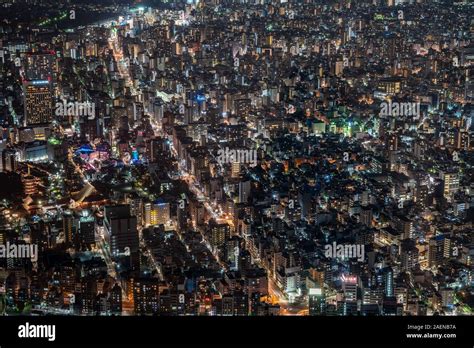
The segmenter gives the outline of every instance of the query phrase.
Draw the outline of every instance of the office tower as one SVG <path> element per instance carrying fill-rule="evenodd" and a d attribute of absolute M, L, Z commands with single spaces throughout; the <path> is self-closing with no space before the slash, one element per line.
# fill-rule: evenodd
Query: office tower
<path fill-rule="evenodd" d="M 75 289 L 76 279 L 76 268 L 74 263 L 72 262 L 67 262 L 63 264 L 62 264 L 60 268 L 60 283 L 62 291 L 69 293 L 73 293 Z"/>
<path fill-rule="evenodd" d="M 94 312 L 94 308 L 95 300 L 97 293 L 97 280 L 90 276 L 81 280 L 81 284 L 80 305 L 82 314 L 88 315 L 92 315 Z"/>
<path fill-rule="evenodd" d="M 168 224 L 170 220 L 170 207 L 169 203 L 159 201 L 154 203 L 144 203 L 144 226 L 153 226 L 163 224 Z"/>
<path fill-rule="evenodd" d="M 137 223 L 141 225 L 142 223 L 143 225 L 143 199 L 140 197 L 134 197 L 129 200 L 130 206 L 130 212 L 132 216 L 136 216 L 137 218 Z"/>
<path fill-rule="evenodd" d="M 80 243 L 91 244 L 95 244 L 95 220 L 93 216 L 86 210 L 84 210 L 82 215 L 79 219 L 79 229 L 78 234 Z"/>
<path fill-rule="evenodd" d="M 384 293 L 385 297 L 393 297 L 394 295 L 393 273 L 393 271 L 391 267 L 387 267 L 382 270 L 384 289 Z"/>
<path fill-rule="evenodd" d="M 344 275 L 341 277 L 342 287 L 342 293 L 343 299 L 337 302 L 337 310 L 339 314 L 344 316 L 357 314 L 358 310 L 358 303 L 357 299 L 358 295 L 358 280 L 357 276 L 348 275 Z"/>
<path fill-rule="evenodd" d="M 372 225 L 372 221 L 373 217 L 372 209 L 369 207 L 363 207 L 360 214 L 360 222 L 365 225 L 369 227 L 373 226 Z"/>
<path fill-rule="evenodd" d="M 342 289 L 344 293 L 344 298 L 346 303 L 353 303 L 357 302 L 357 291 L 358 287 L 357 280 L 357 276 L 348 276 L 344 275 L 341 279 L 342 281 Z"/>
<path fill-rule="evenodd" d="M 215 249 L 216 249 L 224 245 L 226 241 L 230 238 L 230 227 L 229 225 L 225 223 L 221 224 L 215 222 L 215 220 L 211 220 L 209 224 L 210 226 L 210 233 L 211 237 L 210 240 L 211 246 Z"/>
<path fill-rule="evenodd" d="M 37 272 L 33 273 L 31 277 L 30 288 L 30 298 L 33 304 L 38 305 L 40 304 L 42 300 L 43 290 L 44 290 L 40 284 L 39 278 Z"/>
<path fill-rule="evenodd" d="M 417 268 L 419 263 L 418 260 L 419 254 L 418 250 L 415 245 L 415 240 L 407 239 L 402 241 L 400 248 L 401 266 L 401 271 L 409 272 Z"/>
<path fill-rule="evenodd" d="M 225 245 L 225 257 L 226 261 L 230 264 L 230 269 L 233 270 L 239 270 L 239 263 L 240 255 L 241 251 L 240 238 L 236 236 L 233 236 L 233 237 L 229 239 Z"/>
<path fill-rule="evenodd" d="M 305 190 L 299 192 L 298 195 L 298 202 L 301 208 L 301 217 L 306 219 L 308 220 L 311 218 L 313 209 L 312 208 L 312 195 L 311 191 L 305 189 Z"/>
<path fill-rule="evenodd" d="M 227 316 L 232 316 L 233 314 L 233 298 L 232 294 L 226 294 L 222 296 L 222 299 L 215 301 L 216 303 L 216 310 L 218 315 Z"/>
<path fill-rule="evenodd" d="M 404 239 L 410 239 L 414 237 L 415 228 L 414 227 L 413 220 L 408 218 L 405 216 L 401 216 L 396 219 L 397 228 L 402 234 Z"/>
<path fill-rule="evenodd" d="M 152 216 L 151 217 L 151 221 L 152 225 L 168 224 L 170 220 L 170 205 L 169 203 L 161 202 L 155 202 L 153 206 Z"/>
<path fill-rule="evenodd" d="M 429 198 L 429 189 L 427 185 L 420 185 L 416 186 L 415 191 L 414 201 L 423 208 L 425 208 L 430 205 Z"/>
<path fill-rule="evenodd" d="M 172 295 L 168 289 L 166 289 L 159 293 L 159 309 L 160 315 L 170 315 L 173 311 L 173 300 Z"/>
<path fill-rule="evenodd" d="M 53 109 L 53 103 L 52 98 L 53 98 L 51 82 L 47 80 L 38 80 L 34 81 L 24 81 L 23 86 L 25 98 L 24 103 L 24 109 L 26 125 L 28 126 L 48 123 L 52 121 Z"/>
<path fill-rule="evenodd" d="M 463 130 L 457 130 L 455 133 L 455 137 L 454 141 L 455 141 L 454 145 L 456 149 L 467 150 L 469 149 L 470 145 L 469 133 L 467 131 Z"/>
<path fill-rule="evenodd" d="M 322 288 L 310 288 L 308 293 L 309 305 L 309 315 L 314 316 L 321 315 L 325 315 L 326 311 L 326 302 L 323 290 Z"/>
<path fill-rule="evenodd" d="M 72 243 L 73 239 L 74 229 L 74 217 L 72 212 L 70 211 L 66 211 L 63 215 L 63 224 L 64 242 L 67 243 Z"/>
<path fill-rule="evenodd" d="M 23 86 L 25 98 L 24 103 L 25 121 L 27 126 L 32 125 L 44 124 L 52 121 L 53 111 L 53 102 L 56 67 L 56 58 L 54 52 L 31 52 L 26 55 L 24 63 L 24 71 Z"/>
<path fill-rule="evenodd" d="M 233 301 L 233 315 L 236 316 L 245 316 L 249 315 L 249 299 L 247 294 L 242 291 L 236 291 L 234 292 Z"/>
<path fill-rule="evenodd" d="M 110 292 L 110 307 L 112 314 L 116 314 L 120 315 L 122 312 L 122 289 L 117 282 L 112 288 Z"/>
<path fill-rule="evenodd" d="M 453 306 L 455 298 L 455 293 L 454 289 L 449 288 L 445 288 L 440 290 L 441 298 L 441 303 L 443 307 L 449 307 Z"/>
<path fill-rule="evenodd" d="M 234 101 L 234 108 L 237 115 L 241 117 L 246 118 L 249 116 L 251 108 L 251 100 L 249 99 L 238 99 Z"/>
<path fill-rule="evenodd" d="M 228 316 L 240 316 L 249 315 L 249 296 L 241 291 L 237 291 L 232 294 L 227 294 L 223 295 L 221 299 L 215 299 L 212 304 L 215 306 L 217 315 Z"/>
<path fill-rule="evenodd" d="M 231 170 L 231 174 L 232 178 L 238 178 L 240 174 L 241 168 L 242 166 L 240 162 L 232 162 Z"/>
<path fill-rule="evenodd" d="M 24 73 L 25 79 L 30 81 L 41 80 L 53 80 L 56 70 L 56 59 L 55 52 L 30 52 L 26 54 L 24 64 Z"/>
<path fill-rule="evenodd" d="M 198 225 L 200 225 L 204 223 L 205 211 L 204 205 L 200 202 L 190 201 L 190 213 L 193 224 Z"/>
<path fill-rule="evenodd" d="M 397 151 L 399 146 L 399 138 L 397 133 L 394 133 L 389 135 L 387 145 L 388 145 L 388 149 L 392 151 Z"/>
<path fill-rule="evenodd" d="M 16 172 L 17 168 L 17 159 L 16 151 L 14 150 L 8 149 L 4 149 L 1 154 L 1 171 L 6 172 Z"/>
<path fill-rule="evenodd" d="M 128 252 L 132 253 L 137 252 L 139 247 L 137 224 L 137 218 L 130 214 L 130 205 L 118 205 L 116 206 L 106 206 L 104 209 L 104 225 L 106 233 L 106 239 L 108 240 L 111 254 L 114 256 Z"/>
<path fill-rule="evenodd" d="M 156 279 L 140 279 L 135 281 L 133 285 L 133 294 L 135 314 L 139 315 L 150 314 L 158 314 L 160 306 L 159 289 L 159 285 Z"/>
<path fill-rule="evenodd" d="M 150 226 L 151 224 L 151 213 L 153 208 L 151 203 L 149 202 L 144 204 L 143 205 L 143 225 L 146 226 Z"/>
<path fill-rule="evenodd" d="M 471 268 L 474 264 L 474 244 L 469 244 L 471 245 L 464 246 L 461 251 L 461 262 L 467 266 L 471 266 Z M 473 237 L 470 238 L 474 238 L 474 235 Z"/>
<path fill-rule="evenodd" d="M 360 200 L 360 204 L 364 207 L 368 206 L 370 204 L 371 200 L 371 196 L 370 191 L 366 190 L 362 191 L 359 198 Z"/>
<path fill-rule="evenodd" d="M 23 276 L 21 277 L 20 277 L 18 282 L 17 299 L 19 303 L 24 303 L 28 301 L 29 301 L 29 281 L 27 277 Z"/>
<path fill-rule="evenodd" d="M 383 298 L 383 292 L 381 288 L 379 287 L 374 286 L 370 286 L 366 285 L 368 286 L 364 286 L 363 293 L 362 303 L 364 306 L 373 305 L 377 305 L 381 303 Z"/>
<path fill-rule="evenodd" d="M 239 199 L 238 203 L 247 203 L 250 195 L 251 186 L 251 182 L 249 180 L 247 181 L 243 181 L 239 182 Z"/>
<path fill-rule="evenodd" d="M 453 243 L 453 241 L 452 237 L 448 236 L 445 236 L 443 246 L 443 257 L 444 259 L 448 259 L 453 255 L 451 255 Z"/>
<path fill-rule="evenodd" d="M 445 239 L 444 235 L 439 235 L 429 240 L 428 251 L 428 263 L 429 267 L 433 267 L 437 266 L 442 262 L 444 254 Z"/>
<path fill-rule="evenodd" d="M 453 196 L 459 189 L 460 180 L 459 173 L 455 172 L 441 172 L 441 178 L 443 181 L 443 195 L 448 201 L 452 201 Z"/>
<path fill-rule="evenodd" d="M 383 315 L 388 316 L 390 316 L 401 315 L 402 309 L 402 305 L 397 303 L 397 299 L 394 297 L 386 297 L 383 299 L 382 306 L 382 311 Z"/>
<path fill-rule="evenodd" d="M 342 60 L 338 60 L 340 61 L 336 61 L 335 66 L 335 75 L 338 76 L 342 76 L 344 67 L 344 64 Z"/>
<path fill-rule="evenodd" d="M 249 302 L 250 300 L 250 315 L 254 316 L 258 315 L 258 311 L 260 306 L 262 305 L 261 300 L 261 294 L 257 292 L 253 292 L 249 297 L 250 297 Z"/>

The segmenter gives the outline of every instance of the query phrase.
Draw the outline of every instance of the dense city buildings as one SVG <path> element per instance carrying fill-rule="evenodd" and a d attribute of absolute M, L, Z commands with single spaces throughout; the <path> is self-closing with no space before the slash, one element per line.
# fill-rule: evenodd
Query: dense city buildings
<path fill-rule="evenodd" d="M 0 247 L 0 313 L 10 315 L 16 314 L 204 316 L 448 316 L 473 315 L 474 301 L 474 4 L 465 0 L 316 0 L 294 1 L 252 0 L 200 0 L 136 3 L 121 1 L 83 1 L 83 6 L 49 1 L 0 1 Z M 38 3 L 23 19 L 17 10 L 28 3 Z"/>

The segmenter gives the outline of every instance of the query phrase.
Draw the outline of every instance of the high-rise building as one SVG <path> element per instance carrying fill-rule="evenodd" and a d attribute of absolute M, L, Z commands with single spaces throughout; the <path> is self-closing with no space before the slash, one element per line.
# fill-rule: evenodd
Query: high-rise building
<path fill-rule="evenodd" d="M 239 182 L 239 203 L 247 203 L 248 200 L 250 195 L 251 185 L 250 181 L 246 180 L 248 181 L 245 181 Z"/>
<path fill-rule="evenodd" d="M 444 254 L 445 239 L 444 235 L 439 235 L 429 240 L 428 251 L 428 263 L 429 267 L 437 266 L 438 265 L 442 262 Z"/>
<path fill-rule="evenodd" d="M 151 314 L 155 314 L 159 312 L 160 305 L 159 296 L 159 285 L 156 279 L 140 279 L 135 281 L 133 285 L 133 290 L 134 308 L 137 315 Z"/>
<path fill-rule="evenodd" d="M 383 292 L 381 288 L 380 287 L 372 286 L 374 287 L 368 286 L 364 286 L 364 287 L 362 295 L 362 305 L 366 306 L 371 305 L 377 305 L 381 303 L 383 298 Z"/>
<path fill-rule="evenodd" d="M 83 215 L 80 217 L 79 222 L 79 227 L 78 231 L 79 241 L 82 243 L 89 244 L 94 244 L 95 242 L 95 220 L 93 216 L 91 215 L 86 211 L 84 211 Z"/>
<path fill-rule="evenodd" d="M 17 168 L 17 166 L 16 151 L 9 149 L 4 149 L 1 153 L 1 161 L 0 166 L 1 164 L 1 171 L 6 172 L 16 172 Z"/>
<path fill-rule="evenodd" d="M 399 143 L 399 139 L 398 134 L 394 133 L 389 135 L 387 145 L 388 143 L 388 149 L 392 151 L 397 151 L 398 149 Z"/>
<path fill-rule="evenodd" d="M 161 202 L 157 202 L 154 204 L 154 208 L 152 214 L 151 220 L 153 225 L 167 224 L 169 222 L 170 218 L 170 207 L 169 203 Z"/>
<path fill-rule="evenodd" d="M 418 267 L 419 261 L 418 262 L 419 253 L 414 241 L 410 239 L 407 239 L 402 241 L 400 248 L 401 266 L 401 271 L 409 272 Z"/>
<path fill-rule="evenodd" d="M 144 206 L 144 226 L 152 226 L 156 225 L 167 224 L 170 220 L 170 207 L 169 203 L 161 202 L 157 202 L 153 203 L 146 203 Z"/>
<path fill-rule="evenodd" d="M 110 308 L 112 313 L 115 314 L 121 314 L 122 310 L 122 289 L 117 282 L 112 288 L 110 292 Z"/>
<path fill-rule="evenodd" d="M 230 228 L 228 224 L 220 224 L 215 222 L 215 220 L 211 220 L 210 224 L 210 234 L 211 238 L 210 239 L 211 245 L 213 248 L 217 248 L 222 246 L 225 244 L 226 240 L 230 238 Z"/>
<path fill-rule="evenodd" d="M 29 52 L 25 58 L 24 65 L 23 86 L 25 98 L 24 105 L 26 126 L 32 125 L 48 123 L 52 121 L 53 111 L 53 104 L 54 88 L 53 84 L 55 80 L 56 64 L 56 57 L 54 52 Z"/>
<path fill-rule="evenodd" d="M 104 209 L 104 225 L 106 233 L 106 237 L 108 240 L 110 247 L 110 253 L 114 256 L 128 252 L 133 253 L 138 251 L 139 246 L 137 226 L 137 217 L 130 214 L 130 205 L 119 205 L 115 206 L 106 206 Z"/>
<path fill-rule="evenodd" d="M 30 52 L 26 54 L 24 64 L 24 75 L 25 79 L 30 81 L 39 80 L 53 80 L 56 69 L 56 57 L 54 52 Z"/>
<path fill-rule="evenodd" d="M 449 201 L 450 201 L 455 193 L 459 190 L 460 178 L 458 173 L 454 172 L 442 172 L 441 174 L 441 178 L 443 181 L 443 194 L 445 198 Z"/>
<path fill-rule="evenodd" d="M 82 310 L 82 314 L 92 315 L 94 311 L 94 304 L 97 293 L 97 280 L 90 276 L 89 277 L 81 279 L 81 300 L 80 305 Z"/>
<path fill-rule="evenodd" d="M 422 207 L 424 208 L 429 205 L 429 189 L 427 185 L 417 185 L 415 189 L 415 192 L 414 201 Z"/>
<path fill-rule="evenodd" d="M 232 178 L 235 178 L 239 177 L 241 170 L 241 166 L 242 166 L 240 162 L 232 162 L 231 170 L 231 174 Z"/>
<path fill-rule="evenodd" d="M 235 293 L 234 291 L 233 302 L 233 315 L 238 316 L 245 316 L 249 315 L 249 299 L 247 294 L 246 294 L 242 291 L 236 291 Z"/>
<path fill-rule="evenodd" d="M 63 215 L 63 225 L 64 239 L 65 243 L 70 243 L 73 241 L 74 221 L 74 217 L 72 212 L 70 211 L 66 211 Z"/>
<path fill-rule="evenodd" d="M 398 230 L 403 234 L 403 238 L 406 239 L 410 239 L 414 237 L 415 228 L 414 227 L 413 220 L 405 216 L 400 216 L 395 219 L 397 227 Z"/>
<path fill-rule="evenodd" d="M 69 293 L 73 292 L 75 288 L 76 278 L 76 269 L 74 263 L 65 263 L 61 265 L 60 270 L 60 283 L 62 291 Z"/>
<path fill-rule="evenodd" d="M 140 197 L 134 197 L 129 200 L 130 208 L 131 215 L 137 217 L 137 221 L 139 224 L 143 224 L 143 199 Z"/>
<path fill-rule="evenodd" d="M 394 288 L 393 271 L 391 267 L 387 267 L 382 270 L 383 277 L 384 291 L 385 298 L 386 297 L 393 297 L 394 295 Z"/>
<path fill-rule="evenodd" d="M 23 84 L 25 98 L 24 105 L 25 120 L 27 126 L 48 123 L 52 121 L 53 109 L 53 98 L 51 82 L 47 80 L 36 80 L 34 81 L 24 81 Z"/>
<path fill-rule="evenodd" d="M 357 280 L 357 276 L 343 276 L 341 280 L 342 280 L 342 289 L 344 293 L 345 303 L 351 302 L 357 302 L 357 291 L 358 287 Z"/>
<path fill-rule="evenodd" d="M 320 315 L 324 315 L 326 311 L 326 302 L 323 290 L 322 288 L 310 288 L 308 292 L 309 306 L 309 315 L 314 316 Z"/>
<path fill-rule="evenodd" d="M 371 208 L 369 207 L 364 207 L 361 209 L 360 218 L 360 222 L 365 225 L 369 227 L 373 226 L 372 225 L 373 213 Z"/>

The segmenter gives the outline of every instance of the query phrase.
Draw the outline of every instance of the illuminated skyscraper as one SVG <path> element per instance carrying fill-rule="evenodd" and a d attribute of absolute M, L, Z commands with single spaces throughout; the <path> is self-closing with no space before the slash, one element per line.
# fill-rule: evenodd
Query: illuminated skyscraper
<path fill-rule="evenodd" d="M 230 238 L 230 229 L 228 224 L 220 224 L 215 222 L 215 220 L 211 220 L 210 224 L 209 224 L 211 229 L 210 233 L 211 237 L 211 247 L 216 248 L 220 247 L 225 244 L 226 240 Z"/>
<path fill-rule="evenodd" d="M 122 289 L 117 282 L 112 288 L 110 293 L 111 311 L 112 313 L 120 315 L 122 312 Z"/>
<path fill-rule="evenodd" d="M 309 291 L 308 295 L 309 303 L 309 315 L 324 315 L 326 312 L 326 303 L 322 288 L 310 288 Z"/>
<path fill-rule="evenodd" d="M 74 218 L 72 212 L 68 211 L 66 211 L 63 216 L 63 230 L 64 234 L 65 242 L 68 243 L 72 242 L 74 231 Z"/>
<path fill-rule="evenodd" d="M 356 302 L 357 300 L 357 290 L 358 286 L 357 281 L 357 277 L 355 276 L 343 276 L 342 279 L 342 289 L 344 293 L 344 297 L 346 302 Z"/>
<path fill-rule="evenodd" d="M 82 215 L 79 220 L 79 238 L 81 243 L 85 243 L 90 245 L 95 243 L 95 220 L 93 216 L 94 215 L 91 215 L 89 211 L 83 209 L 82 214 Z"/>
<path fill-rule="evenodd" d="M 24 64 L 25 75 L 25 79 L 29 81 L 47 80 L 52 81 L 54 76 L 55 70 L 55 62 L 56 58 L 54 52 L 32 52 L 27 54 Z"/>
<path fill-rule="evenodd" d="M 384 289 L 384 293 L 386 297 L 393 297 L 394 295 L 394 288 L 393 271 L 391 267 L 387 267 L 382 270 L 383 276 Z"/>
<path fill-rule="evenodd" d="M 146 203 L 144 206 L 144 211 L 145 225 L 148 226 L 153 225 L 167 224 L 170 219 L 170 208 L 169 203 L 161 202 L 157 202 L 153 203 Z"/>
<path fill-rule="evenodd" d="M 459 189 L 460 178 L 458 173 L 453 171 L 454 172 L 441 172 L 441 178 L 443 181 L 443 194 L 445 198 L 449 201 L 453 200 L 453 195 L 460 190 Z"/>
<path fill-rule="evenodd" d="M 135 313 L 139 315 L 148 314 L 155 314 L 159 312 L 159 286 L 157 281 L 153 279 L 140 279 L 135 281 L 133 285 L 133 293 L 134 305 Z"/>
<path fill-rule="evenodd" d="M 53 96 L 54 88 L 53 84 L 55 72 L 55 57 L 54 52 L 48 52 L 44 53 L 27 53 L 24 65 L 23 85 L 25 98 L 24 102 L 26 126 L 51 122 L 53 113 Z"/>
<path fill-rule="evenodd" d="M 106 206 L 104 210 L 104 225 L 111 253 L 113 256 L 117 256 L 118 254 L 127 252 L 134 253 L 138 251 L 139 245 L 137 227 L 137 220 L 136 216 L 131 216 L 130 211 L 130 207 L 127 205 L 118 205 L 116 206 Z"/>
<path fill-rule="evenodd" d="M 26 126 L 48 123 L 51 122 L 53 113 L 52 106 L 53 108 L 53 96 L 50 81 L 46 80 L 37 80 L 33 81 L 24 81 L 23 85 L 25 98 L 24 104 L 25 116 Z"/>

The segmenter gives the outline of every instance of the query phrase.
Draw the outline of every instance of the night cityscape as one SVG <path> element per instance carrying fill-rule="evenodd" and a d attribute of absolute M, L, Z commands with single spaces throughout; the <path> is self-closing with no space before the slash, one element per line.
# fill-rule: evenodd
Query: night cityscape
<path fill-rule="evenodd" d="M 467 0 L 277 0 L 98 1 L 0 0 L 0 315 L 5 316 L 264 316 L 384 317 L 389 316 L 472 316 L 474 312 L 474 127 L 474 3 Z"/>

